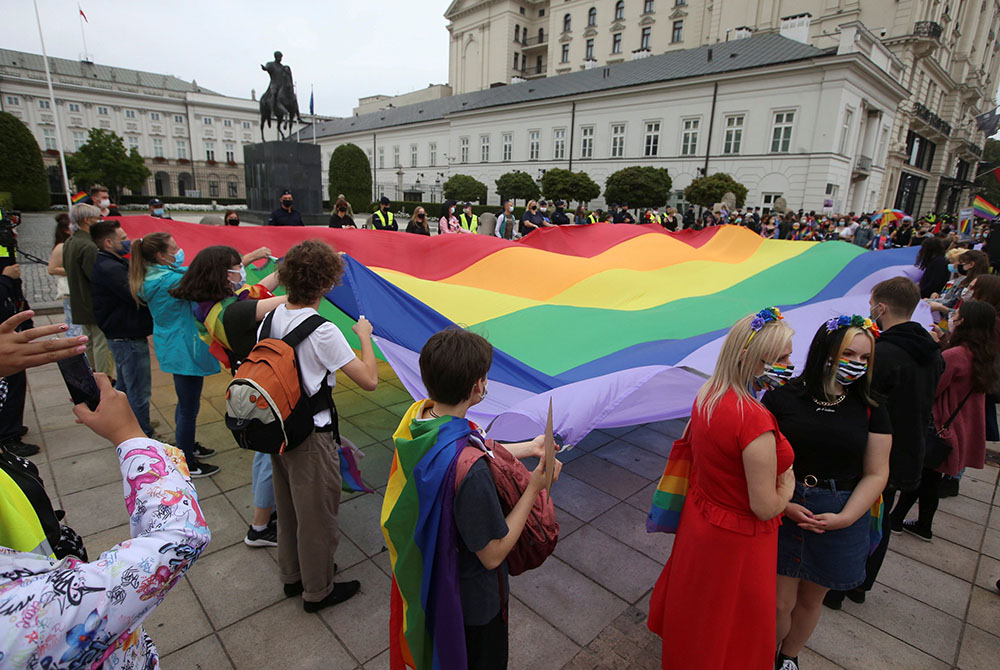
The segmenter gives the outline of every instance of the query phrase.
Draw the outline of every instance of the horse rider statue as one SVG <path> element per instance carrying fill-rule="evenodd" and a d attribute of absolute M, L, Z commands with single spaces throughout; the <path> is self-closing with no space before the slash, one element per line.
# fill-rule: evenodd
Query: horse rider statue
<path fill-rule="evenodd" d="M 260 125 L 262 142 L 264 139 L 264 129 L 265 121 L 270 128 L 272 117 L 276 122 L 279 139 L 285 139 L 285 135 L 282 131 L 282 124 L 285 123 L 285 131 L 290 133 L 293 121 L 303 122 L 300 115 L 291 71 L 289 67 L 281 63 L 283 54 L 278 50 L 274 54 L 274 60 L 260 67 L 269 74 L 270 80 L 269 86 L 260 99 L 261 121 Z"/>

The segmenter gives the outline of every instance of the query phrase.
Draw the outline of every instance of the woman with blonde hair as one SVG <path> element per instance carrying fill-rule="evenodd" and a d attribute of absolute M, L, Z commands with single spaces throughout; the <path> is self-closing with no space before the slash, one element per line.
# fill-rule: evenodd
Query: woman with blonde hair
<path fill-rule="evenodd" d="M 791 375 L 792 330 L 773 306 L 737 321 L 724 342 L 713 374 L 698 393 L 685 434 L 692 450 L 690 485 L 682 510 L 672 553 L 656 584 L 650 602 L 648 628 L 662 637 L 662 668 L 770 668 L 774 658 L 775 573 L 778 520 L 793 492 L 792 451 L 772 415 L 755 397 L 763 389 L 781 386 Z"/>
<path fill-rule="evenodd" d="M 803 373 L 784 387 L 767 392 L 763 402 L 794 449 L 795 489 L 778 532 L 777 589 L 777 655 L 774 666 L 783 670 L 798 670 L 798 654 L 809 639 L 819 619 L 825 594 L 830 590 L 849 591 L 864 583 L 871 540 L 870 508 L 877 502 L 888 480 L 892 428 L 886 407 L 874 401 L 870 388 L 878 327 L 870 318 L 855 315 L 834 317 L 820 326 L 811 343 Z"/>

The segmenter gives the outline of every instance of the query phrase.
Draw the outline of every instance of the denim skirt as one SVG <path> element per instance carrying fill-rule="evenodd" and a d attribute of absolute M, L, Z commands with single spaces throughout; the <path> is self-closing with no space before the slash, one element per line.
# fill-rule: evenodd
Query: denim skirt
<path fill-rule="evenodd" d="M 841 529 L 819 533 L 803 529 L 790 519 L 786 517 L 779 529 L 777 574 L 789 577 L 798 578 L 835 590 L 850 590 L 864 582 L 866 575 L 866 561 L 868 556 L 870 515 L 867 511 L 850 526 Z M 840 491 L 820 486 L 809 488 L 797 482 L 791 502 L 804 506 L 814 514 L 841 512 L 853 491 Z"/>

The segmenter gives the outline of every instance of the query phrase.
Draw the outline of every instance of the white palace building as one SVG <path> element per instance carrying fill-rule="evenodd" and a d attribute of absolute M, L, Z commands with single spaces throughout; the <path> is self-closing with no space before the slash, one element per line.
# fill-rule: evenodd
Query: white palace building
<path fill-rule="evenodd" d="M 781 195 L 791 208 L 861 212 L 893 204 L 899 169 L 887 170 L 898 109 L 909 93 L 902 81 L 904 66 L 880 40 L 857 21 L 840 25 L 835 46 L 819 48 L 773 32 L 530 80 L 380 110 L 317 124 L 316 134 L 326 160 L 337 146 L 350 142 L 365 149 L 372 163 L 377 194 L 400 200 L 404 191 L 421 191 L 423 200 L 440 201 L 442 181 L 457 173 L 469 174 L 489 186 L 489 203 L 499 203 L 494 181 L 504 173 L 522 170 L 538 180 L 550 167 L 585 171 L 602 187 L 609 174 L 629 165 L 648 165 L 667 168 L 673 180 L 672 204 L 680 205 L 685 187 L 699 175 L 726 172 L 749 188 L 746 205 L 767 208 Z"/>

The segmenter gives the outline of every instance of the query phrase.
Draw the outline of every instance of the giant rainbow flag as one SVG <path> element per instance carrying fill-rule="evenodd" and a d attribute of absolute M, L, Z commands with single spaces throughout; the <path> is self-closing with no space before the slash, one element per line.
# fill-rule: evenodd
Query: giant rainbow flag
<path fill-rule="evenodd" d="M 877 281 L 902 274 L 917 277 L 914 248 L 870 252 L 843 242 L 820 243 L 766 240 L 741 227 L 725 226 L 670 234 L 657 225 L 597 225 L 543 229 L 515 242 L 482 235 L 430 237 L 394 232 L 316 228 L 213 227 L 135 216 L 121 219 L 131 237 L 159 230 L 171 232 L 190 258 L 208 244 L 230 244 L 244 253 L 264 244 L 278 257 L 299 240 L 319 237 L 347 254 L 344 283 L 329 293 L 326 314 L 352 339 L 351 322 L 363 313 L 373 324 L 377 346 L 415 399 L 425 395 L 418 368 L 419 350 L 431 334 L 456 323 L 484 334 L 496 347 L 488 397 L 468 414 L 497 439 L 525 439 L 544 431 L 550 397 L 553 402 L 555 432 L 570 444 L 593 430 L 687 416 L 697 389 L 711 371 L 730 324 L 768 305 L 778 305 L 795 331 L 793 362 L 801 365 L 818 324 L 838 314 L 868 314 L 868 291 Z M 929 314 L 920 313 L 917 320 L 929 323 Z"/>

